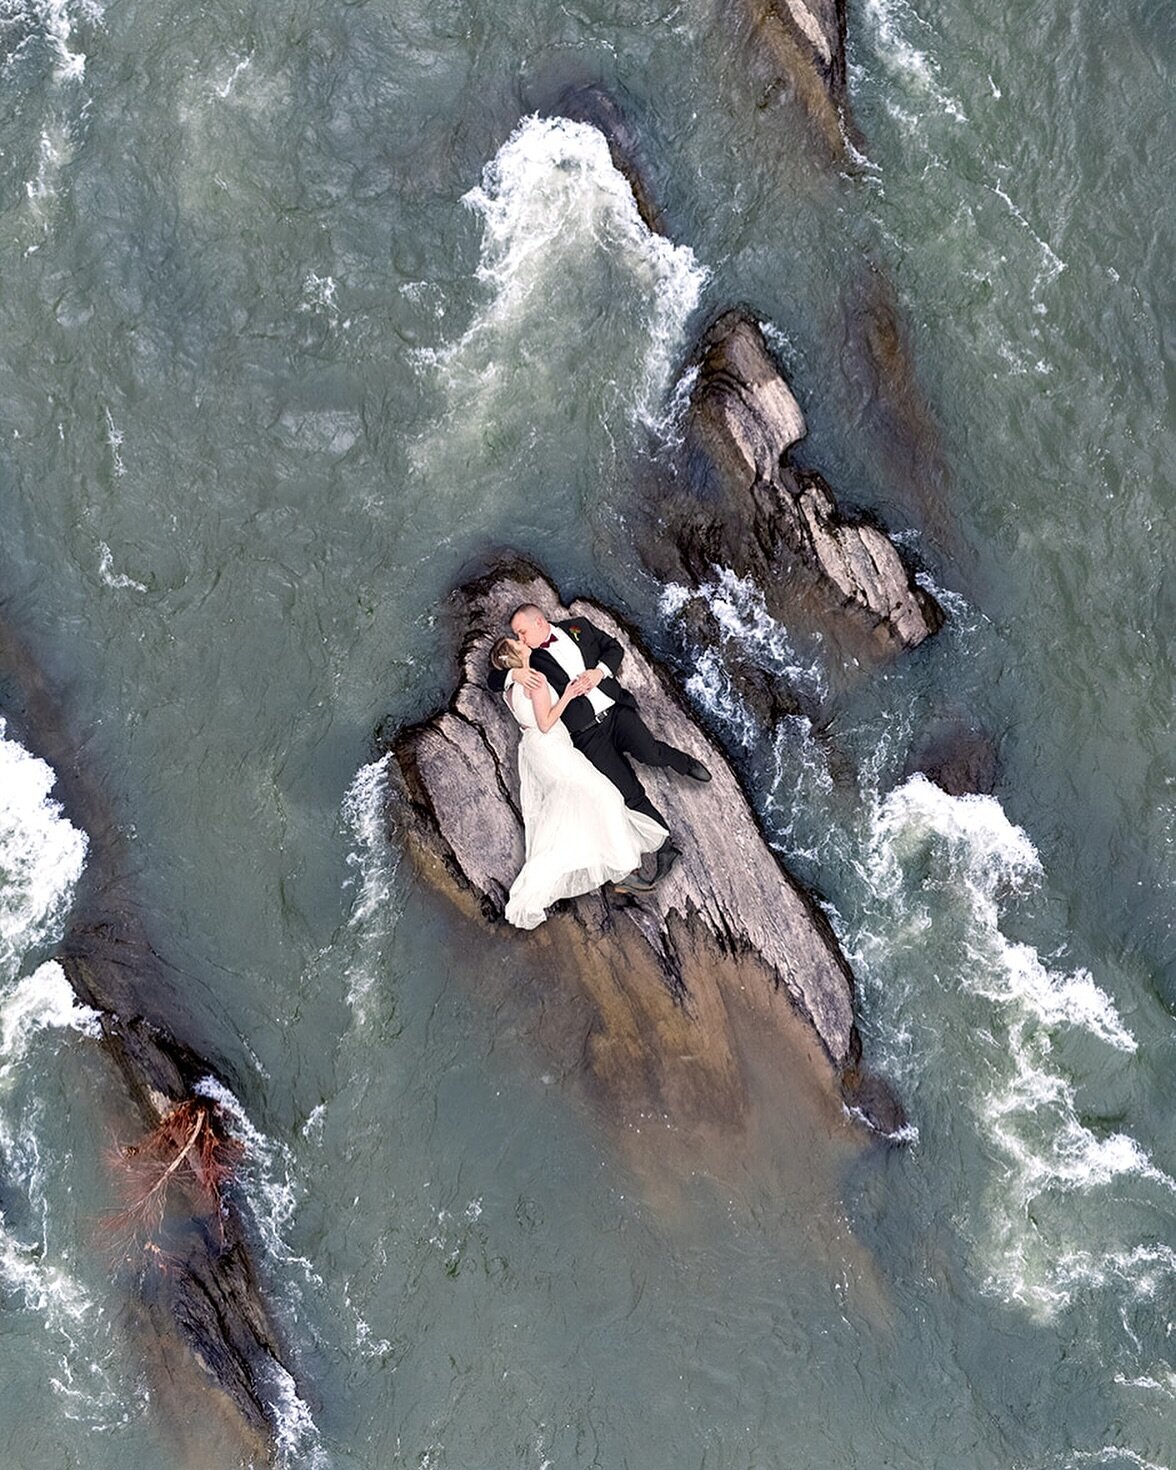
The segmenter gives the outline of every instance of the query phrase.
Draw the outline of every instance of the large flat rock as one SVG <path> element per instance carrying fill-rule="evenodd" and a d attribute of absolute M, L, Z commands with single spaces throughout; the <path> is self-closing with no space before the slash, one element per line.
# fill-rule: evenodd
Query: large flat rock
<path fill-rule="evenodd" d="M 899 1126 L 900 1110 L 883 1089 L 864 1086 L 855 1021 L 853 977 L 826 917 L 773 854 L 725 756 L 695 724 L 666 672 L 646 653 L 632 629 L 605 607 L 579 598 L 563 606 L 553 585 L 532 565 L 512 561 L 455 592 L 453 614 L 464 632 L 458 684 L 447 710 L 394 736 L 390 815 L 395 834 L 413 852 L 423 873 L 476 923 L 509 934 L 522 955 L 542 951 L 554 1002 L 571 1000 L 583 1024 L 583 1069 L 594 1090 L 628 1117 L 655 1112 L 683 1124 L 738 1125 L 748 1103 L 737 1017 L 751 1016 L 758 1035 L 776 1034 L 782 1066 L 804 1065 L 830 1097 L 847 1096 L 887 1131 Z M 709 785 L 641 767 L 652 800 L 667 814 L 684 857 L 653 893 L 623 905 L 596 893 L 562 904 L 533 935 L 510 931 L 502 918 L 507 891 L 524 858 L 518 801 L 517 728 L 502 698 L 486 688 L 487 653 L 516 605 L 533 600 L 553 617 L 583 616 L 619 639 L 626 651 L 620 679 L 638 700 L 644 720 L 657 735 L 703 759 L 714 775 Z"/>

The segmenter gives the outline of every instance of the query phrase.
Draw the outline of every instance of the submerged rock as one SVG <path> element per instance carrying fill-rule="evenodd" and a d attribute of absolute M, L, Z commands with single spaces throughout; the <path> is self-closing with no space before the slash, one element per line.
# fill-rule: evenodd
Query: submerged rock
<path fill-rule="evenodd" d="M 532 565 L 514 560 L 457 590 L 452 611 L 463 633 L 458 684 L 447 710 L 394 735 L 389 815 L 393 832 L 412 852 L 423 875 L 478 924 L 510 933 L 521 957 L 543 953 L 545 1025 L 569 1030 L 586 1079 L 624 1123 L 658 1115 L 679 1128 L 735 1129 L 749 1106 L 746 1049 L 739 1037 L 749 1031 L 775 1051 L 778 1067 L 801 1068 L 827 1097 L 848 1099 L 888 1133 L 901 1126 L 901 1109 L 883 1086 L 874 1086 L 861 1071 L 852 974 L 823 913 L 772 853 L 725 757 L 694 723 L 668 678 L 617 615 L 591 601 L 575 600 L 564 611 L 555 588 Z M 516 604 L 533 600 L 554 616 L 582 616 L 617 637 L 626 649 L 620 680 L 636 697 L 647 725 L 663 739 L 698 756 L 714 774 L 705 786 L 641 767 L 652 800 L 667 813 L 683 858 L 654 891 L 623 907 L 598 892 L 560 905 L 532 935 L 506 930 L 503 915 L 507 891 L 524 858 L 518 801 L 517 728 L 502 698 L 486 688 L 487 654 Z"/>
<path fill-rule="evenodd" d="M 596 127 L 606 139 L 614 168 L 624 177 L 631 189 L 640 217 L 651 232 L 665 235 L 661 210 L 649 181 L 649 169 L 641 139 L 619 102 L 598 83 L 586 83 L 568 87 L 562 94 L 553 110 L 555 114 Z"/>
<path fill-rule="evenodd" d="M 167 1222 L 166 1260 L 161 1269 L 147 1269 L 137 1284 L 141 1323 L 151 1331 L 174 1393 L 185 1368 L 191 1377 L 189 1400 L 205 1386 L 222 1393 L 240 1420 L 246 1437 L 270 1453 L 280 1427 L 277 1416 L 284 1385 L 293 1382 L 254 1267 L 248 1225 L 230 1192 L 216 1221 L 201 1213 Z M 103 1039 L 148 1130 L 216 1075 L 207 1060 L 178 1041 L 166 1027 L 144 1014 L 144 996 L 156 1003 L 172 989 L 177 978 L 148 944 L 133 912 L 108 910 L 100 917 L 71 922 L 57 957 L 79 1001 L 99 1012 Z"/>
<path fill-rule="evenodd" d="M 41 674 L 18 640 L 0 622 L 0 690 L 6 715 L 25 746 L 50 764 L 58 777 L 54 792 L 70 820 L 89 835 L 88 855 L 68 928 L 56 956 L 80 1002 L 99 1013 L 102 1041 L 148 1131 L 202 1085 L 223 1086 L 210 1062 L 176 1037 L 175 1026 L 181 1007 L 182 979 L 153 949 L 132 899 L 122 836 L 93 775 L 67 735 Z M 270 1458 L 277 1447 L 281 1416 L 293 1398 L 293 1381 L 254 1266 L 249 1221 L 230 1192 L 219 1218 L 169 1218 L 165 1257 L 137 1273 L 137 1317 L 147 1341 L 153 1385 L 176 1413 L 171 1429 L 195 1447 L 214 1441 L 242 1456 Z"/>
<path fill-rule="evenodd" d="M 950 796 L 977 795 L 990 795 L 995 791 L 999 773 L 998 742 L 990 735 L 963 721 L 948 721 L 924 731 L 918 743 L 908 758 L 903 774 L 904 779 L 921 772 Z"/>
<path fill-rule="evenodd" d="M 835 314 L 826 329 L 843 344 L 839 357 L 853 424 L 867 438 L 891 485 L 913 518 L 954 567 L 956 576 L 966 574 L 969 558 L 948 512 L 951 474 L 943 448 L 940 425 L 919 378 L 910 330 L 890 273 L 868 258 L 844 285 Z"/>
<path fill-rule="evenodd" d="M 646 559 L 662 577 L 685 577 L 695 588 L 720 565 L 751 579 L 762 590 L 769 613 L 782 620 L 831 624 L 827 613 L 838 607 L 848 614 L 850 643 L 854 624 L 876 652 L 914 648 L 941 627 L 945 614 L 932 596 L 916 584 L 886 532 L 863 519 L 851 519 L 838 509 L 829 486 L 818 473 L 791 465 L 790 450 L 807 432 L 801 409 L 771 357 L 758 325 L 741 311 L 728 311 L 716 320 L 700 341 L 687 421 L 688 471 L 684 483 L 665 487 L 657 502 L 658 525 L 647 536 Z"/>
<path fill-rule="evenodd" d="M 761 59 L 767 63 L 773 74 L 772 92 L 778 88 L 789 91 L 800 102 L 830 153 L 838 159 L 845 153 L 850 124 L 847 116 L 846 11 L 844 0 L 747 0 L 748 13 Z"/>

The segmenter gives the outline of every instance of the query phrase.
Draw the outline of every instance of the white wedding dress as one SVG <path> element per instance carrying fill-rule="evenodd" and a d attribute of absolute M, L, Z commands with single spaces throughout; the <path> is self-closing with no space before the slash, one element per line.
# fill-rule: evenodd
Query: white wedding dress
<path fill-rule="evenodd" d="M 544 920 L 546 908 L 557 900 L 589 892 L 636 870 L 644 853 L 658 849 L 667 837 L 666 829 L 647 816 L 627 809 L 617 788 L 575 748 L 564 722 L 558 720 L 545 735 L 538 727 L 531 699 L 510 681 L 504 696 L 521 729 L 518 759 L 526 861 L 510 889 L 505 915 L 510 924 L 531 930 Z"/>

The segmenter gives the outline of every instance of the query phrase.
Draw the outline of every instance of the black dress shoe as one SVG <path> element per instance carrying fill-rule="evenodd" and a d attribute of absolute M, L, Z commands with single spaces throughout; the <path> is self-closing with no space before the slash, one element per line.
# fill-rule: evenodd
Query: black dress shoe
<path fill-rule="evenodd" d="M 613 883 L 613 891 L 618 894 L 639 894 L 651 892 L 657 879 L 645 879 L 638 869 Z"/>
<path fill-rule="evenodd" d="M 712 779 L 709 769 L 699 761 L 689 757 L 685 774 L 697 781 L 705 783 Z"/>
<path fill-rule="evenodd" d="M 672 840 L 667 839 L 657 851 L 656 856 L 656 869 L 653 882 L 658 882 L 666 877 L 682 854 L 680 849 L 673 844 Z"/>

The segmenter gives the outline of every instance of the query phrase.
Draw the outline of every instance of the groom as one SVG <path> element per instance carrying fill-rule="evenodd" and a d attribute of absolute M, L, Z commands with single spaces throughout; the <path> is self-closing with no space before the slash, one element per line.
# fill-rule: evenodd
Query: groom
<path fill-rule="evenodd" d="M 669 823 L 651 803 L 628 761 L 630 757 L 647 766 L 669 767 L 702 783 L 712 779 L 709 771 L 700 761 L 654 737 L 639 716 L 635 698 L 616 681 L 624 651 L 620 643 L 581 617 L 552 625 L 538 605 L 524 604 L 516 608 L 510 618 L 511 633 L 531 650 L 530 669 L 490 670 L 489 687 L 499 693 L 509 677 L 531 689 L 541 673 L 559 696 L 573 678 L 581 677 L 590 685 L 586 693 L 570 700 L 562 717 L 575 745 L 620 791 L 627 807 L 650 817 L 667 830 L 667 839 L 658 851 L 654 884 L 668 874 L 681 853 L 669 836 Z M 640 886 L 640 878 L 625 886 Z"/>

